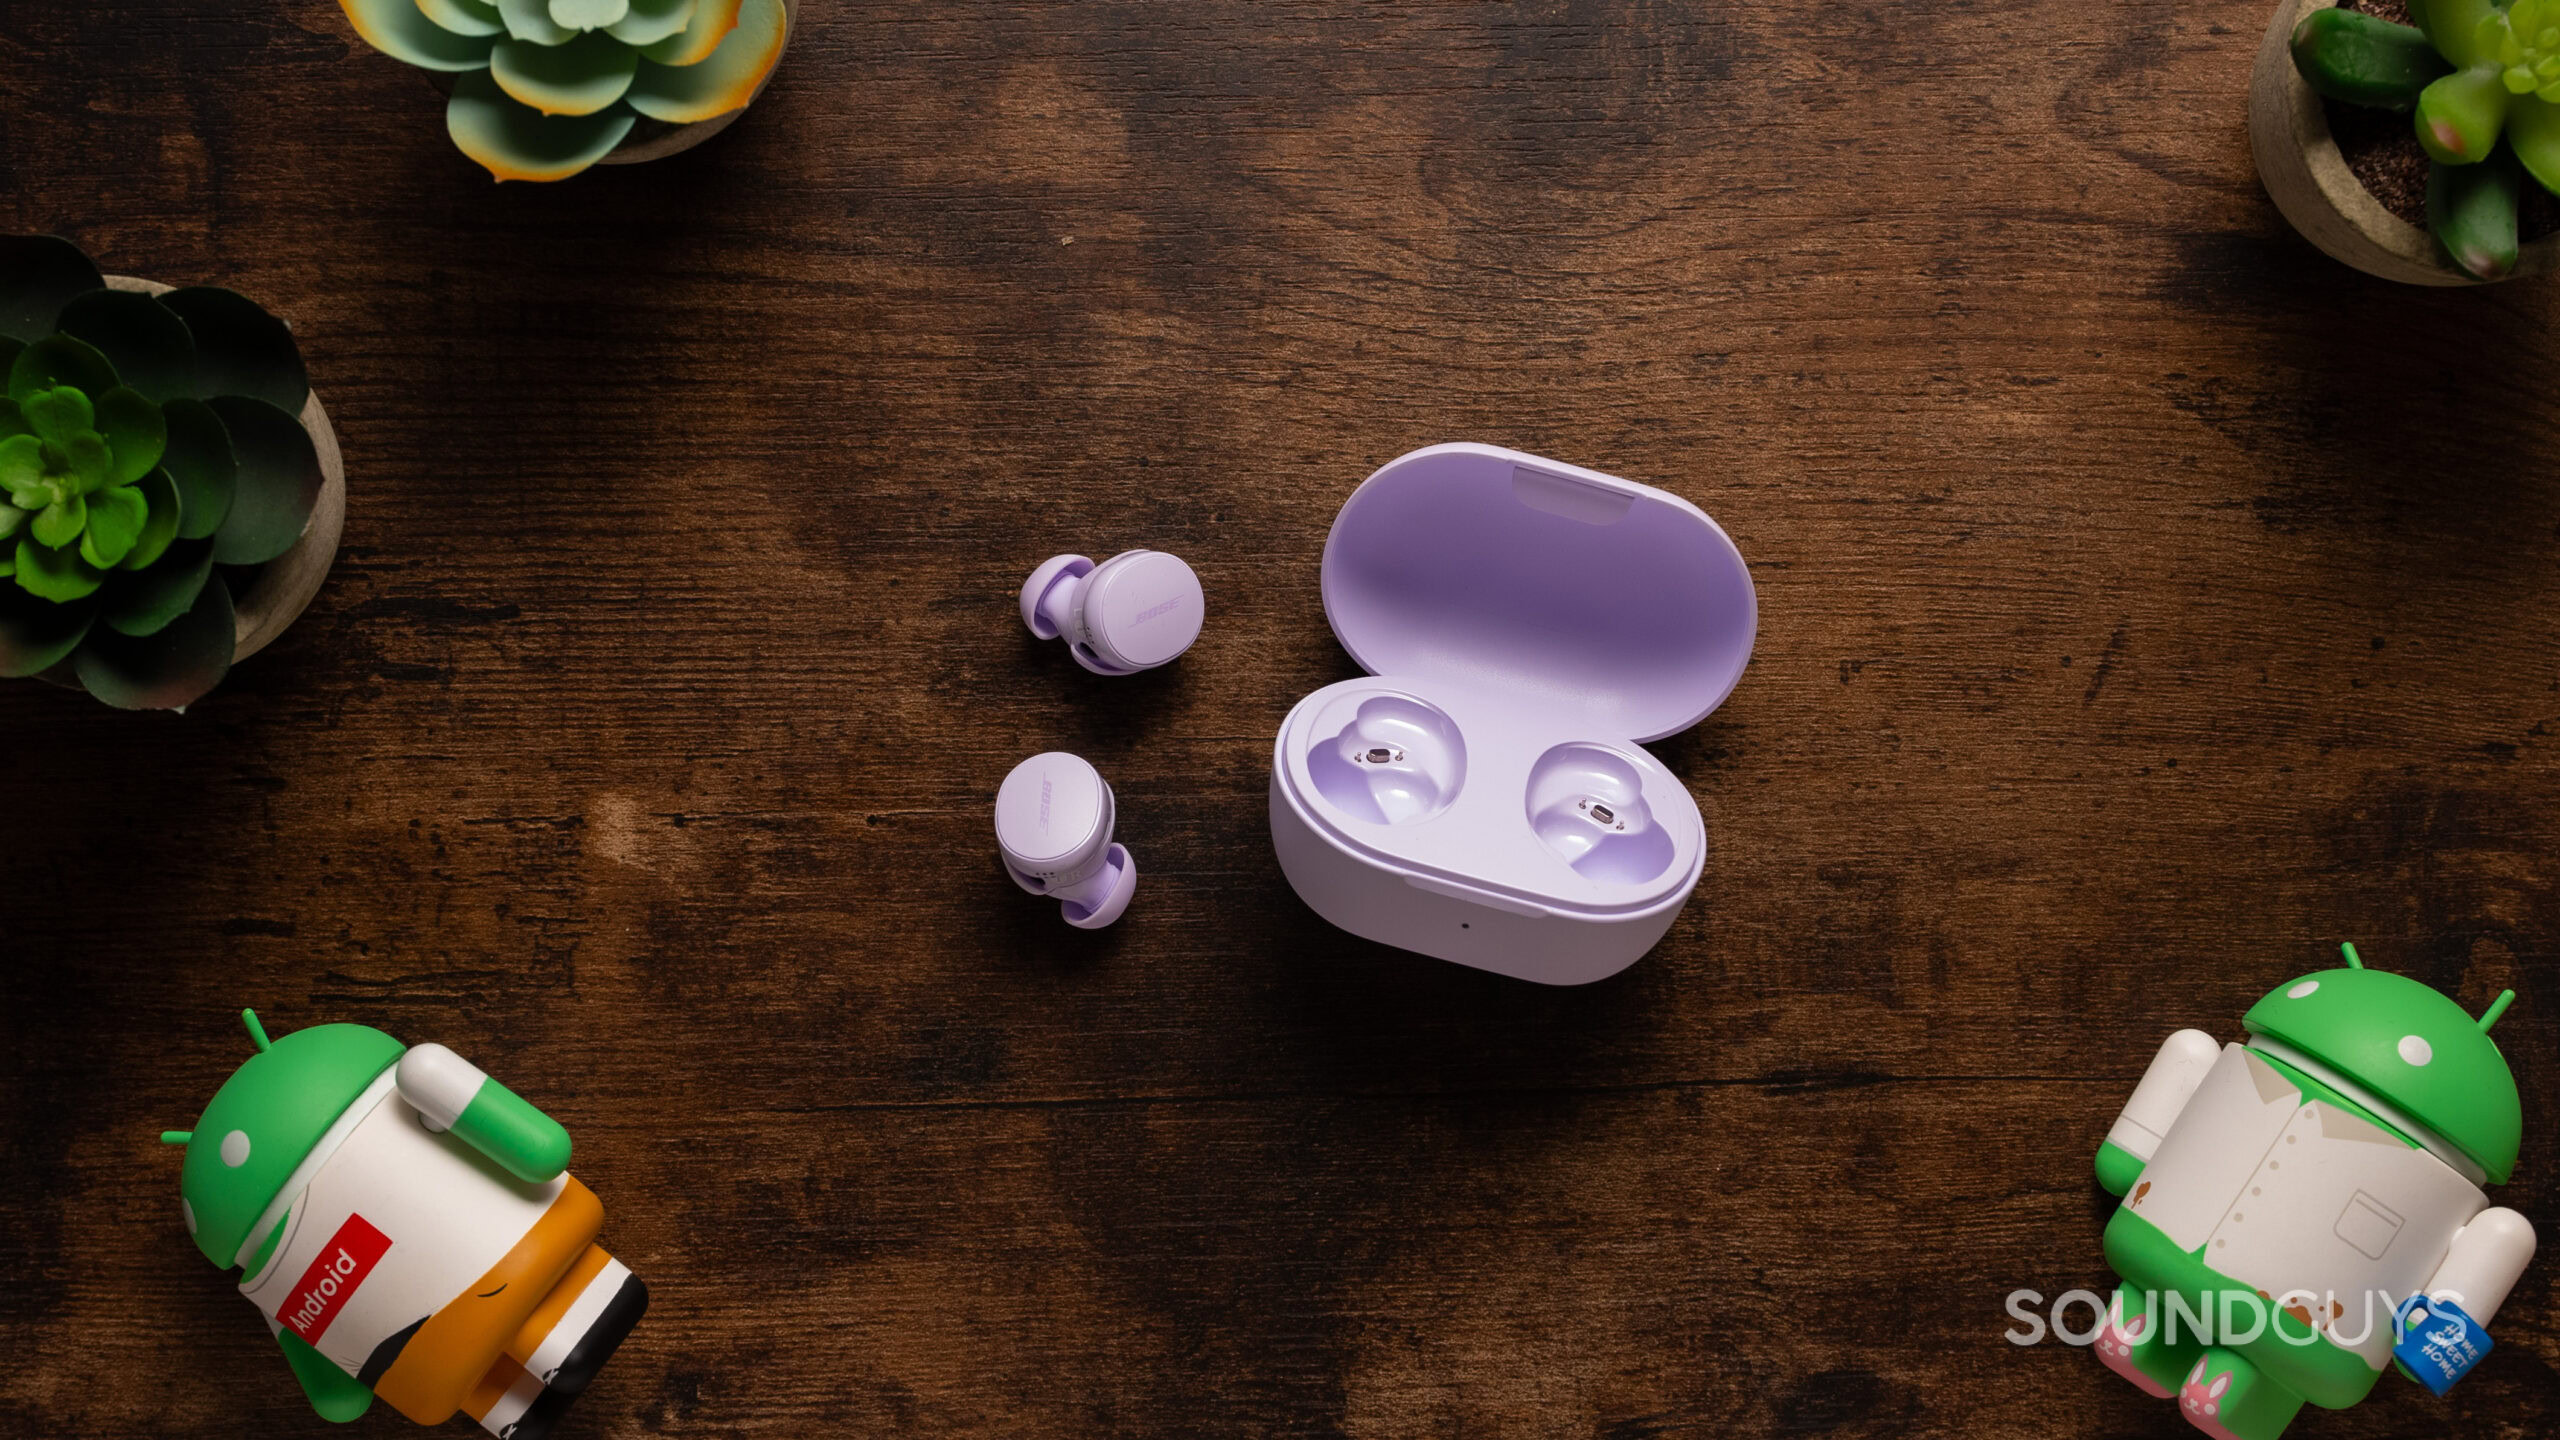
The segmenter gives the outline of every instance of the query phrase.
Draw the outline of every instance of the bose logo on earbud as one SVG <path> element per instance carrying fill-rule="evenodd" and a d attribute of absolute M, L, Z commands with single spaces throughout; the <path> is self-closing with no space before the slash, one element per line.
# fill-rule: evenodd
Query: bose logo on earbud
<path fill-rule="evenodd" d="M 1131 625 L 1141 625 L 1180 608 L 1182 602 L 1179 596 L 1141 611 L 1132 618 Z"/>
<path fill-rule="evenodd" d="M 1052 801 L 1054 790 L 1053 782 L 1044 776 L 1042 784 L 1039 812 L 1039 819 L 1042 830 L 1045 834 L 1050 827 Z"/>

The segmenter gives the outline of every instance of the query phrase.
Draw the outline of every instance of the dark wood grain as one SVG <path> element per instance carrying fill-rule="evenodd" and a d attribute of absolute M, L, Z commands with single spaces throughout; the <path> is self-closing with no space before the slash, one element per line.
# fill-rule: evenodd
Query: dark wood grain
<path fill-rule="evenodd" d="M 345 554 L 308 617 L 185 717 L 119 715 L 41 686 L 0 687 L 0 1034 L 0 1431 L 27 1436 L 319 1435 L 261 1325 L 186 1243 L 160 1127 L 184 1125 L 242 1054 L 241 1004 L 281 1029 L 346 1018 L 453 1045 L 562 1118 L 654 1310 L 572 1419 L 570 1435 L 2168 1436 L 2187 1432 L 2078 1349 L 2008 1345 L 2004 1296 L 2105 1283 L 2089 1154 L 2160 1038 L 2186 1024 L 2232 1036 L 2248 1003 L 2348 939 L 2478 1007 L 2501 987 L 2531 1128 L 2508 1204 L 2560 1228 L 2560 670 L 2551 288 L 2420 294 L 2360 279 L 2286 234 L 2252 178 L 2240 107 L 2262 11 L 2243 5 L 1488 3 L 813 3 L 766 98 L 701 151 L 556 187 L 495 186 L 448 147 L 432 89 L 356 43 L 326 0 L 215 5 L 13 6 L 0 34 L 0 228 L 69 234 L 115 271 L 236 286 L 292 320 L 346 449 Z M 1386 458 L 1448 438 L 1506 443 L 1676 490 L 1730 529 L 1760 583 L 1760 650 L 1729 705 L 1660 751 L 1700 797 L 1715 846 L 1700 891 L 1665 944 L 1621 978 L 1553 992 L 1348 940 L 1303 909 L 1272 863 L 1263 809 L 1271 736 L 1294 699 L 1353 671 L 1324 626 L 1315 561 L 1340 500 Z M 1083 752 L 1113 779 L 1146 881 L 1123 925 L 1086 936 L 1008 886 L 991 854 L 989 799 L 1014 760 L 1045 747 Z M 1208 632 L 1171 670 L 1101 681 L 1021 633 L 1012 588 L 1046 554 L 1148 544 L 1191 559 L 1212 595 Z M 2506 1308 L 2494 1357 L 2443 1405 L 2398 1381 L 2302 1437 L 2545 1436 L 2560 1427 L 2560 1266 L 2545 1258 Z"/>

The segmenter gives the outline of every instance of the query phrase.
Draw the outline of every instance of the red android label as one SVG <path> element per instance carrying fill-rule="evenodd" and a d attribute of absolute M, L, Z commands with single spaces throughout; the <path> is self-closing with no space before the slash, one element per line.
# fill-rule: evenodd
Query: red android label
<path fill-rule="evenodd" d="M 350 1296 L 390 1248 L 391 1240 L 359 1214 L 351 1214 L 312 1262 L 277 1313 L 281 1322 L 307 1343 L 317 1343 Z"/>

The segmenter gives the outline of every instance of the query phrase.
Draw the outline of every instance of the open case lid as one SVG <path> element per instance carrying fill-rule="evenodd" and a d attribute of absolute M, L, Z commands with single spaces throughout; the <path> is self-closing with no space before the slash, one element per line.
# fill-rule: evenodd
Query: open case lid
<path fill-rule="evenodd" d="M 1696 506 L 1668 492 L 1515 451 L 1477 444 L 1447 444 L 1413 451 L 1381 467 L 1344 503 L 1325 546 L 1321 584 L 1328 620 L 1341 645 L 1371 674 L 1441 679 L 1516 692 L 1522 704 L 1582 717 L 1589 733 L 1647 741 L 1684 731 L 1723 702 L 1745 669 L 1756 631 L 1756 598 L 1746 564 L 1726 534 Z"/>

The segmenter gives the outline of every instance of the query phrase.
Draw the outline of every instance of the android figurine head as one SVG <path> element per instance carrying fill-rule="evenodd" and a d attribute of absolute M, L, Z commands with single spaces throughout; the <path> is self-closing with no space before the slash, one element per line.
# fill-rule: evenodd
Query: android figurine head
<path fill-rule="evenodd" d="M 366 1089 L 399 1060 L 406 1047 L 386 1033 L 358 1024 L 327 1024 L 309 1027 L 271 1041 L 252 1010 L 241 1015 L 257 1051 L 216 1091 L 192 1130 L 163 1132 L 163 1142 L 187 1146 L 181 1176 L 182 1213 L 195 1244 L 218 1268 L 239 1265 L 253 1229 L 308 1155 Z"/>
<path fill-rule="evenodd" d="M 2309 1071 L 2373 1113 L 2378 1120 L 2478 1180 L 2500 1185 L 2511 1178 L 2523 1133 L 2521 1098 L 2511 1071 L 2488 1032 L 2515 997 L 2507 990 L 2477 1020 L 2439 991 L 2406 976 L 2364 968 L 2352 945 L 2342 947 L 2349 966 L 2301 977 L 2268 994 L 2245 1014 L 2243 1028 L 2282 1058 L 2309 1058 Z"/>

